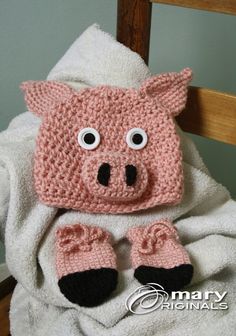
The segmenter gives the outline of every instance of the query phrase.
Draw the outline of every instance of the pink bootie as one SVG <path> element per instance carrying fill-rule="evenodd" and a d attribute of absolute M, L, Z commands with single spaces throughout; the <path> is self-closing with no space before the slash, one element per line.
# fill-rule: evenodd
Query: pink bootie
<path fill-rule="evenodd" d="M 90 226 L 79 224 L 70 225 L 57 229 L 56 236 L 56 268 L 59 281 L 58 284 L 61 291 L 68 300 L 81 306 L 92 307 L 101 304 L 111 293 L 116 287 L 118 274 L 116 267 L 116 257 L 110 242 L 110 237 L 109 233 L 99 227 Z"/>
<path fill-rule="evenodd" d="M 134 275 L 140 283 L 144 284 L 151 283 L 156 283 L 163 286 L 166 291 L 169 292 L 179 290 L 190 282 L 193 274 L 193 266 L 192 266 L 188 255 L 181 243 L 178 236 L 176 228 L 167 220 L 160 220 L 147 226 L 142 226 L 130 229 L 127 234 L 127 237 L 132 244 L 131 253 L 131 258 L 132 266 L 135 270 Z"/>

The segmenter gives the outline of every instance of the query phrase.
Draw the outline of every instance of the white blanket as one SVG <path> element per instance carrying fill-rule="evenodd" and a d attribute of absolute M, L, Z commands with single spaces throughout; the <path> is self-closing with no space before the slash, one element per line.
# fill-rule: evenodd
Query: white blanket
<path fill-rule="evenodd" d="M 40 121 L 28 111 L 14 119 L 7 130 L 0 134 L 0 230 L 6 246 L 6 258 L 9 269 L 18 282 L 12 299 L 10 315 L 11 321 L 11 332 L 13 336 L 95 336 L 110 335 L 114 336 L 189 335 L 219 335 L 230 336 L 235 334 L 236 324 L 236 238 L 236 205 L 225 188 L 213 180 L 190 139 L 180 131 L 184 156 L 185 194 L 181 204 L 174 207 L 161 206 L 147 211 L 125 215 L 98 215 L 69 211 L 64 212 L 42 204 L 38 200 L 32 184 L 32 163 L 36 137 Z M 225 299 L 229 308 L 225 310 L 177 310 L 169 310 L 159 309 L 147 315 L 134 315 L 126 310 L 125 301 L 128 295 L 140 285 L 133 277 L 133 270 L 123 261 L 128 249 L 119 244 L 128 228 L 135 225 L 145 224 L 162 217 L 167 217 L 175 221 L 182 241 L 186 246 L 194 266 L 194 276 L 188 291 L 209 291 L 228 292 Z M 72 224 L 78 222 L 101 226 L 110 230 L 114 236 L 122 270 L 120 272 L 119 287 L 111 298 L 100 306 L 93 308 L 83 308 L 68 302 L 60 292 L 57 283 L 54 250 L 54 235 L 57 227 L 66 224 Z M 62 80 L 68 82 L 78 89 L 84 86 L 107 84 L 125 87 L 138 87 L 142 81 L 151 74 L 139 56 L 117 42 L 109 35 L 101 31 L 97 25 L 93 25 L 84 32 L 49 74 L 48 79 Z M 213 295 L 208 303 L 214 300 Z"/>

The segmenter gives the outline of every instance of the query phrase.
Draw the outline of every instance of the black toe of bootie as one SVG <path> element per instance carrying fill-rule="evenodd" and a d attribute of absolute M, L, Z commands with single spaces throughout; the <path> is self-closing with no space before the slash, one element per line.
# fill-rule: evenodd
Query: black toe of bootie
<path fill-rule="evenodd" d="M 193 266 L 190 264 L 183 264 L 170 269 L 161 268 L 157 268 L 148 266 L 139 266 L 135 271 L 134 275 L 137 280 L 144 285 L 148 283 L 156 283 L 163 286 L 164 290 L 169 293 L 173 291 L 176 291 L 181 289 L 185 286 L 190 283 L 193 275 Z"/>
<path fill-rule="evenodd" d="M 85 307 L 92 307 L 97 306 L 103 303 L 108 296 L 114 291 L 117 285 L 118 278 L 118 274 L 117 270 L 109 268 L 103 268 L 99 269 L 93 269 L 66 275 L 67 276 L 62 277 L 58 282 L 59 287 L 64 296 L 71 302 Z"/>

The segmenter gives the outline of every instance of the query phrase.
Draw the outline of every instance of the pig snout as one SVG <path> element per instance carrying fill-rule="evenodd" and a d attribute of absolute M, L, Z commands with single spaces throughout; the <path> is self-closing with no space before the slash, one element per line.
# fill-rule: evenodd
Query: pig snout
<path fill-rule="evenodd" d="M 113 201 L 130 201 L 138 198 L 145 192 L 148 182 L 148 174 L 145 166 L 141 161 L 136 158 L 128 157 L 121 154 L 108 153 L 106 154 L 101 154 L 92 156 L 86 159 L 82 169 L 82 175 L 83 181 L 89 193 L 97 197 Z"/>
<path fill-rule="evenodd" d="M 108 163 L 103 163 L 99 168 L 97 177 L 98 181 L 101 185 L 108 186 L 110 177 L 111 165 Z M 135 184 L 137 176 L 137 169 L 134 165 L 130 165 L 130 164 L 125 166 L 125 181 L 127 185 L 127 186 L 131 186 Z"/>

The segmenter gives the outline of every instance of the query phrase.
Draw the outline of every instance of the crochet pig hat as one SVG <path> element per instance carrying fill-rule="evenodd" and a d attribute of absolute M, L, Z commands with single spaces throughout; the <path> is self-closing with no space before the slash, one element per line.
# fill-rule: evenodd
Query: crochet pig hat
<path fill-rule="evenodd" d="M 41 201 L 47 205 L 63 208 L 68 208 L 95 213 L 126 213 L 149 208 L 163 204 L 176 204 L 180 202 L 183 194 L 183 179 L 182 158 L 179 135 L 177 135 L 173 118 L 181 112 L 185 106 L 187 97 L 187 87 L 192 75 L 191 70 L 187 68 L 179 73 L 167 73 L 151 77 L 144 81 L 139 89 L 130 89 L 107 86 L 100 86 L 77 91 L 61 82 L 51 81 L 34 81 L 24 82 L 21 87 L 25 93 L 25 100 L 29 110 L 42 118 L 42 122 L 37 140 L 34 167 L 34 178 L 35 188 Z"/>

